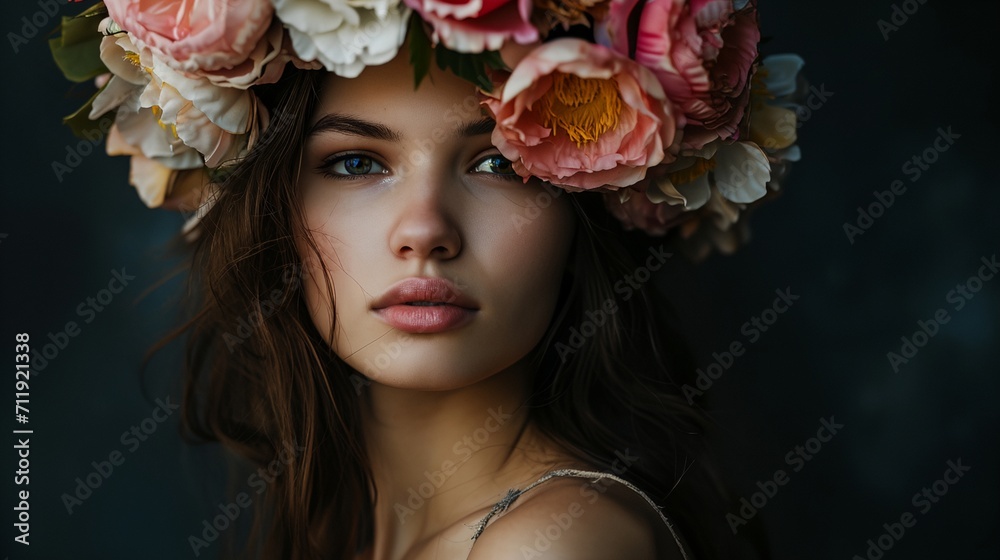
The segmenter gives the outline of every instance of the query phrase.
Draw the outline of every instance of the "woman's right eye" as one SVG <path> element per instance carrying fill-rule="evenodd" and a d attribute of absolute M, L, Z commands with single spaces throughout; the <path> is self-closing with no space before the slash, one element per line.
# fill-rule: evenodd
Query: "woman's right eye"
<path fill-rule="evenodd" d="M 345 178 L 349 179 L 371 175 L 378 175 L 387 174 L 389 171 L 372 157 L 364 154 L 342 154 L 332 156 L 326 159 L 319 168 L 323 172 L 325 176 L 332 178 Z"/>

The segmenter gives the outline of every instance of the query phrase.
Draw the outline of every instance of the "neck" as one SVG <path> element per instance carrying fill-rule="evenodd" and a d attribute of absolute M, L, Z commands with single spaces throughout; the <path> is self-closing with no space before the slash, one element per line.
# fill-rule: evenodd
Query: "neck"
<path fill-rule="evenodd" d="M 521 406 L 527 394 L 527 368 L 517 365 L 477 383 L 459 389 L 444 391 L 423 391 L 397 388 L 373 383 L 368 386 L 369 397 L 364 414 L 364 431 L 376 490 L 374 558 L 400 558 L 417 543 L 480 511 L 484 515 L 508 488 L 522 485 L 545 470 L 545 453 L 538 454 L 540 439 L 528 421 L 527 409 Z"/>

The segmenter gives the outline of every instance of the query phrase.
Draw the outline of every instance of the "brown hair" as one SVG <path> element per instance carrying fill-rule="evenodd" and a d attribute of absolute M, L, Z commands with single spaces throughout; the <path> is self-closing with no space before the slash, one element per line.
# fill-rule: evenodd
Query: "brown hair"
<path fill-rule="evenodd" d="M 223 182 L 213 206 L 200 221 L 193 249 L 190 283 L 195 310 L 191 319 L 175 334 L 188 333 L 183 416 L 185 428 L 200 441 L 216 441 L 261 466 L 274 460 L 290 443 L 303 448 L 271 482 L 247 543 L 251 557 L 352 559 L 372 538 L 372 477 L 360 431 L 359 374 L 343 363 L 315 328 L 299 288 L 303 267 L 296 241 L 305 242 L 318 257 L 318 250 L 305 233 L 296 186 L 307 125 L 319 97 L 324 72 L 294 71 L 274 86 L 256 88 L 271 110 L 272 122 L 250 153 Z M 728 557 L 724 495 L 709 465 L 702 420 L 680 395 L 681 380 L 670 375 L 691 370 L 689 361 L 680 369 L 665 362 L 684 362 L 686 355 L 676 337 L 658 330 L 658 319 L 650 310 L 662 308 L 652 289 L 637 289 L 627 300 L 616 296 L 614 282 L 637 269 L 597 194 L 568 195 L 579 216 L 574 254 L 551 325 L 532 355 L 537 370 L 528 403 L 530 419 L 580 460 L 608 470 L 622 451 L 641 458 L 620 475 L 647 491 L 674 521 L 700 558 Z M 567 340 L 611 299 L 617 306 L 583 343 L 566 352 Z"/>

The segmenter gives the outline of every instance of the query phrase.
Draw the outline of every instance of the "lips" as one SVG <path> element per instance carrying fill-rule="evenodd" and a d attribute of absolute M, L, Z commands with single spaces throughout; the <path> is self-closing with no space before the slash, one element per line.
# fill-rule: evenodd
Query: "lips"
<path fill-rule="evenodd" d="M 442 332 L 463 326 L 473 319 L 480 307 L 476 301 L 462 293 L 450 282 L 440 278 L 415 277 L 402 280 L 392 286 L 382 295 L 372 302 L 371 308 L 376 316 L 394 328 L 413 334 Z"/>

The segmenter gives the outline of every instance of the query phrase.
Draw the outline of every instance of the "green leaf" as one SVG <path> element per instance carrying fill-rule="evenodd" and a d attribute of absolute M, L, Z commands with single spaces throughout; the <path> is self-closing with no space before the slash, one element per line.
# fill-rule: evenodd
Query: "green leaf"
<path fill-rule="evenodd" d="M 430 66 L 431 46 L 430 40 L 426 33 L 421 18 L 415 14 L 411 14 L 409 25 L 409 38 L 410 62 L 413 66 L 414 70 L 414 89 L 418 88 L 424 77 L 428 74 Z"/>
<path fill-rule="evenodd" d="M 436 62 L 439 68 L 451 70 L 457 76 L 471 82 L 487 92 L 492 91 L 493 83 L 486 68 L 509 70 L 503 61 L 498 51 L 486 51 L 479 53 L 461 53 L 448 49 L 440 44 L 435 47 Z"/>
<path fill-rule="evenodd" d="M 63 18 L 57 32 L 61 32 L 61 36 L 50 39 L 49 44 L 54 60 L 68 80 L 76 82 L 84 82 L 108 71 L 106 67 L 100 59 L 100 44 L 103 36 L 98 30 L 99 22 L 108 15 L 103 3 L 98 3 L 77 16 Z"/>
<path fill-rule="evenodd" d="M 93 102 L 102 89 L 97 92 L 79 109 L 70 115 L 63 118 L 63 123 L 67 125 L 76 137 L 91 140 L 97 140 L 103 137 L 105 133 L 109 130 L 115 119 L 115 112 L 111 111 L 101 116 L 99 120 L 95 121 L 90 119 L 89 116 Z"/>

